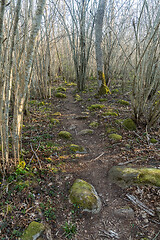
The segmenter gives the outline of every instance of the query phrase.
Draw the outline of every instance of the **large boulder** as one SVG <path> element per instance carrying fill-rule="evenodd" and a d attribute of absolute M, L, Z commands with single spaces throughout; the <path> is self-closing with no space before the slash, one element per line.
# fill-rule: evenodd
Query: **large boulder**
<path fill-rule="evenodd" d="M 122 187 L 127 187 L 131 185 L 143 184 L 147 184 L 154 185 L 158 187 L 160 187 L 160 169 L 148 168 L 142 168 L 136 169 L 138 168 L 125 167 L 115 166 L 111 168 L 109 172 L 109 177 L 112 181 L 113 182 Z"/>
<path fill-rule="evenodd" d="M 101 201 L 94 187 L 90 184 L 83 180 L 79 179 L 77 179 L 72 186 L 70 192 L 69 198 L 71 203 L 75 204 L 79 206 L 84 210 L 82 211 L 86 211 L 94 213 L 98 213 L 101 209 Z"/>

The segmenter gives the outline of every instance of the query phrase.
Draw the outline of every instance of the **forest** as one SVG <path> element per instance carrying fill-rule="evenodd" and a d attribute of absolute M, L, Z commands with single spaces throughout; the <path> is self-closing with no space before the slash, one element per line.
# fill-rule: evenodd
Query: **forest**
<path fill-rule="evenodd" d="M 50 240 L 54 239 L 93 240 L 116 239 L 125 240 L 158 240 L 160 236 L 160 60 L 160 0 L 154 0 L 11 0 L 0 0 L 0 7 L 0 240 Z"/>

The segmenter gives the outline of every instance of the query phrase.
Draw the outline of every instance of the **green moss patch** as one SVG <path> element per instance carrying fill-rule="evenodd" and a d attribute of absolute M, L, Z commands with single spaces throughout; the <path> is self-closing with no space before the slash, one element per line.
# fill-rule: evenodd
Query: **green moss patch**
<path fill-rule="evenodd" d="M 73 144 L 72 143 L 69 147 L 72 152 L 83 152 L 84 150 L 85 149 L 81 146 Z"/>
<path fill-rule="evenodd" d="M 128 118 L 129 119 L 125 119 L 122 124 L 127 130 L 134 131 L 136 130 L 136 125 L 133 120 Z"/>
<path fill-rule="evenodd" d="M 82 101 L 83 100 L 80 95 L 76 94 L 75 96 L 75 100 L 78 101 Z"/>
<path fill-rule="evenodd" d="M 56 87 L 56 91 L 59 92 L 66 92 L 66 88 L 65 88 L 61 86 L 60 85 L 57 89 Z"/>
<path fill-rule="evenodd" d="M 41 235 L 45 228 L 43 224 L 41 223 L 39 223 L 34 221 L 30 223 L 28 227 L 25 231 L 21 238 L 21 240 L 34 240 L 36 239 Z"/>
<path fill-rule="evenodd" d="M 117 117 L 118 115 L 118 113 L 110 111 L 106 111 L 108 112 L 105 112 L 101 115 L 106 116 L 113 116 Z"/>
<path fill-rule="evenodd" d="M 99 104 L 95 104 L 90 106 L 87 108 L 91 111 L 97 110 L 100 109 L 105 108 L 105 105 Z"/>
<path fill-rule="evenodd" d="M 127 106 L 131 104 L 127 101 L 123 100 L 118 100 L 117 103 L 119 103 L 119 104 Z"/>
<path fill-rule="evenodd" d="M 52 115 L 55 116 L 60 116 L 63 115 L 59 112 L 56 112 Z"/>
<path fill-rule="evenodd" d="M 116 134 L 112 133 L 114 134 L 109 134 L 108 137 L 112 140 L 116 142 L 120 142 L 122 140 L 122 136 L 117 134 Z"/>
<path fill-rule="evenodd" d="M 150 141 L 152 144 L 156 144 L 158 141 L 156 139 L 152 138 L 151 137 Z"/>
<path fill-rule="evenodd" d="M 94 122 L 91 122 L 89 126 L 92 128 L 97 128 L 99 125 L 97 121 L 92 121 Z"/>
<path fill-rule="evenodd" d="M 66 98 L 66 94 L 59 92 L 58 91 L 55 95 L 55 97 L 60 98 Z"/>
<path fill-rule="evenodd" d="M 77 84 L 72 82 L 70 83 L 66 83 L 66 86 L 70 86 L 69 87 L 73 86 L 77 86 Z"/>
<path fill-rule="evenodd" d="M 60 121 L 57 119 L 52 118 L 50 119 L 50 123 L 51 123 L 55 126 L 58 124 L 60 124 Z"/>
<path fill-rule="evenodd" d="M 71 133 L 70 133 L 66 131 L 61 131 L 58 133 L 59 137 L 67 139 L 71 139 L 72 137 Z"/>
<path fill-rule="evenodd" d="M 101 102 L 104 102 L 108 100 L 106 98 L 102 98 L 98 100 Z"/>

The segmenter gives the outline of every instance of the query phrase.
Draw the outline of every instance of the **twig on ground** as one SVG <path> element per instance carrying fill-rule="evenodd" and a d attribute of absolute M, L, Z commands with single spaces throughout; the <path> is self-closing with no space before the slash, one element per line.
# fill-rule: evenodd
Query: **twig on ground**
<path fill-rule="evenodd" d="M 105 154 L 105 152 L 101 153 L 100 155 L 93 159 L 87 162 L 92 162 L 97 160 Z"/>
<path fill-rule="evenodd" d="M 132 195 L 126 194 L 127 198 L 134 204 L 138 206 L 150 215 L 153 216 L 155 216 L 155 212 L 147 207 L 147 206 L 137 199 L 137 198 Z"/>
<path fill-rule="evenodd" d="M 38 156 L 36 152 L 38 149 L 35 151 L 34 152 L 32 144 L 30 144 L 32 152 L 33 152 L 38 161 L 40 168 L 41 169 L 42 168 L 39 157 Z M 38 146 L 38 148 L 39 148 L 39 147 Z M 31 161 L 31 160 L 30 159 L 30 161 Z M 29 163 L 30 165 L 30 162 Z"/>
<path fill-rule="evenodd" d="M 153 239 L 154 240 L 156 240 L 160 233 L 160 230 Z"/>

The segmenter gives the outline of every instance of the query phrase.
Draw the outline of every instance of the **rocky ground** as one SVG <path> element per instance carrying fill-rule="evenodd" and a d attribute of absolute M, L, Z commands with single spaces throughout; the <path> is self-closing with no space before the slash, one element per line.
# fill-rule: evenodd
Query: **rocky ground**
<path fill-rule="evenodd" d="M 21 235 L 30 223 L 34 221 L 43 223 L 45 230 L 40 239 L 57 239 L 89 240 L 118 239 L 122 240 L 159 239 L 160 235 L 160 188 L 155 186 L 130 186 L 126 188 L 122 188 L 113 183 L 108 176 L 109 170 L 114 166 L 150 167 L 160 169 L 160 130 L 158 125 L 148 133 L 143 126 L 136 127 L 136 130 L 128 130 L 123 124 L 124 119 L 131 118 L 131 108 L 128 96 L 123 96 L 119 91 L 114 89 L 113 93 L 103 98 L 97 98 L 95 95 L 95 85 L 89 88 L 81 94 L 77 93 L 74 85 L 70 84 L 58 90 L 62 93 L 67 95 L 55 96 L 56 90 L 54 89 L 53 98 L 42 101 L 37 99 L 32 99 L 29 103 L 29 116 L 25 117 L 23 129 L 21 161 L 19 165 L 16 169 L 11 169 L 11 173 L 6 176 L 6 181 L 1 184 L 0 207 L 0 228 L 1 240 L 14 239 L 21 239 Z M 93 185 L 97 192 L 102 202 L 102 207 L 100 212 L 95 214 L 85 212 L 78 206 L 71 204 L 68 199 L 70 189 L 76 179 L 82 179 Z M 71 137 L 67 139 L 59 136 L 59 131 L 66 131 L 70 133 Z M 142 205 L 132 201 L 128 196 L 133 196 L 142 203 Z M 119 138 L 112 138 L 111 134 L 118 134 Z M 72 144 L 80 146 L 80 148 L 75 150 Z"/>

